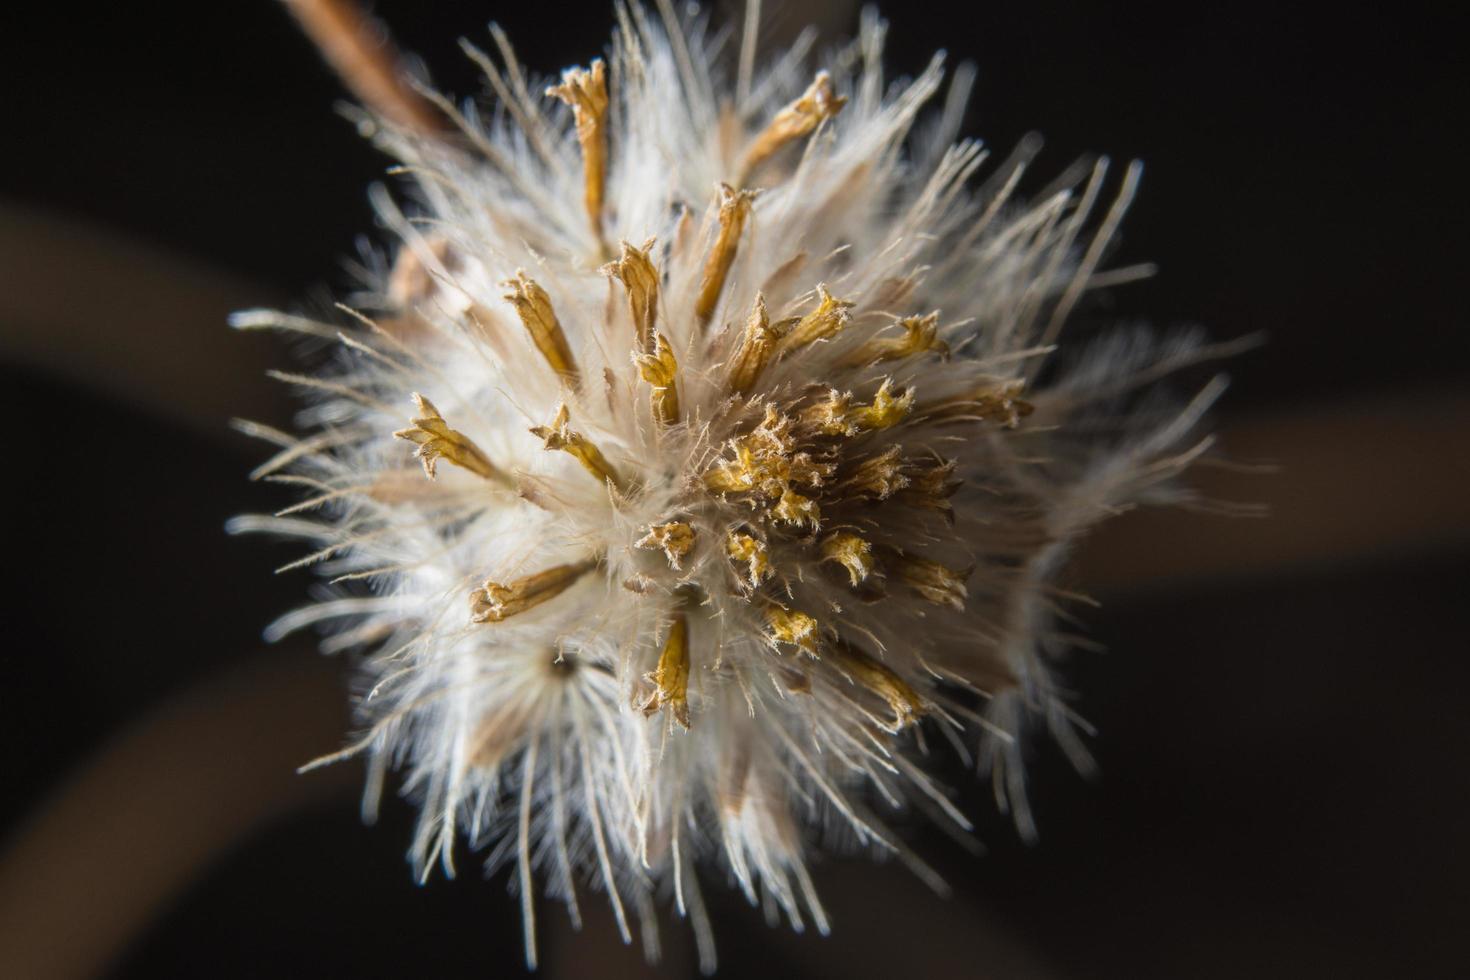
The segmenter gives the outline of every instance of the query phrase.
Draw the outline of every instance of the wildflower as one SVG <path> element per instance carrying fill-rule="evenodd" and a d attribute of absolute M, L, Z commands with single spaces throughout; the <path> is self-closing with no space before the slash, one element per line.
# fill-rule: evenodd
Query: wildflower
<path fill-rule="evenodd" d="M 1179 497 L 1173 478 L 1209 444 L 1189 435 L 1220 384 L 1180 408 L 1129 396 L 1189 346 L 1128 337 L 1056 354 L 1061 324 L 1099 276 L 1098 263 L 1139 177 L 1130 166 L 1110 210 L 1094 221 L 1107 167 L 1028 206 L 1012 198 L 1029 149 L 975 187 L 984 151 L 955 135 L 953 111 L 916 136 L 915 120 L 944 84 L 938 59 L 912 81 L 886 85 L 879 60 L 884 27 L 869 14 L 857 42 L 814 72 L 785 57 L 756 78 L 748 38 L 734 89 L 719 88 L 721 54 L 700 25 L 661 24 L 636 7 L 623 18 L 607 59 L 565 71 L 541 98 L 513 59 L 502 70 L 474 49 L 507 111 L 476 115 L 433 100 L 464 132 L 452 140 L 378 119 L 378 137 L 412 181 L 413 217 L 383 194 L 376 199 L 397 255 L 359 301 L 338 363 L 320 376 L 286 376 L 315 396 L 302 437 L 254 428 L 281 449 L 261 470 L 313 494 L 286 513 L 236 524 L 316 541 L 311 557 L 337 594 L 286 618 L 277 630 L 336 623 L 327 648 L 366 647 L 362 751 L 377 772 L 400 766 L 423 811 L 412 854 L 421 875 L 437 862 L 452 872 L 456 840 L 489 847 L 489 866 L 513 865 L 534 964 L 533 895 L 542 888 L 579 918 L 579 887 L 605 891 L 626 941 L 663 893 L 693 922 L 706 969 L 714 954 L 700 890 L 720 865 L 748 897 L 827 930 L 806 864 L 822 823 L 845 823 L 860 844 L 914 861 L 864 801 L 923 795 L 964 826 L 942 790 L 913 758 L 916 730 L 948 729 L 992 770 L 999 799 L 1030 832 L 1017 739 L 1032 721 L 1078 748 L 1054 675 L 1051 577 L 1079 534 L 1121 508 Z M 256 310 L 235 322 L 337 336 L 337 328 Z"/>

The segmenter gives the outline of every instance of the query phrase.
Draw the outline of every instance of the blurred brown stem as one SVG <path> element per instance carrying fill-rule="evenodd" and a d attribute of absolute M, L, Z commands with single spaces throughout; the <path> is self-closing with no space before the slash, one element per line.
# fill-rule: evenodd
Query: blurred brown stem
<path fill-rule="evenodd" d="M 340 745 L 347 723 L 343 690 L 335 664 L 297 650 L 190 689 L 120 733 L 54 794 L 0 855 L 0 977 L 41 980 L 98 976 L 180 894 L 224 853 L 268 821 L 301 808 L 360 779 L 352 766 L 338 766 L 304 778 L 295 774 L 296 766 Z"/>
<path fill-rule="evenodd" d="M 1367 560 L 1441 552 L 1470 543 L 1470 454 L 1464 450 L 1465 433 L 1470 432 L 1470 399 L 1463 391 L 1434 390 L 1391 394 L 1231 420 L 1220 430 L 1220 444 L 1232 461 L 1274 464 L 1272 473 L 1198 467 L 1187 478 L 1208 499 L 1263 504 L 1263 518 L 1208 517 L 1176 509 L 1141 509 L 1104 523 L 1081 547 L 1073 578 L 1080 588 L 1106 599 L 1133 593 L 1290 575 L 1330 567 L 1349 567 Z"/>
<path fill-rule="evenodd" d="M 424 136 L 442 136 L 446 131 L 445 121 L 437 111 L 410 83 L 408 74 L 386 28 L 349 0 L 283 0 L 302 28 L 346 86 L 367 108 L 395 125 Z"/>
<path fill-rule="evenodd" d="M 243 307 L 269 304 L 276 292 L 196 260 L 84 222 L 0 201 L 0 362 L 32 367 L 218 439 L 225 435 L 229 417 L 240 416 L 278 424 L 290 417 L 286 395 L 261 377 L 280 349 L 267 336 L 243 336 L 226 325 L 228 314 Z"/>

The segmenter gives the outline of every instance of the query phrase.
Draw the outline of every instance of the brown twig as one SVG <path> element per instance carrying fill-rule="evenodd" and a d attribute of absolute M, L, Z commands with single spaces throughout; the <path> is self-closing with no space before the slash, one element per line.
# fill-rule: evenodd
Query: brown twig
<path fill-rule="evenodd" d="M 430 102 L 412 86 L 397 49 L 386 30 L 351 0 L 283 0 L 304 31 L 350 91 L 372 111 L 395 125 L 424 136 L 441 137 L 448 132 L 447 123 Z"/>
<path fill-rule="evenodd" d="M 190 688 L 115 735 L 64 783 L 0 853 L 0 976 L 57 980 L 101 976 L 132 939 L 227 850 L 269 822 L 347 792 L 361 777 L 352 767 L 335 767 L 312 777 L 297 777 L 296 767 L 338 744 L 347 723 L 339 665 L 304 654 L 300 651 L 268 657 Z"/>
<path fill-rule="evenodd" d="M 288 424 L 293 407 L 283 393 L 261 378 L 265 370 L 280 359 L 280 349 L 270 337 L 228 330 L 225 319 L 233 310 L 283 301 L 280 291 L 199 260 L 87 222 L 0 200 L 0 363 L 25 367 L 105 395 L 130 406 L 218 440 L 226 435 L 232 415 L 276 425 Z"/>
<path fill-rule="evenodd" d="M 1220 428 L 1220 443 L 1228 458 L 1244 463 L 1271 463 L 1274 473 L 1204 467 L 1187 479 L 1206 499 L 1260 504 L 1264 519 L 1208 518 L 1183 510 L 1141 509 L 1104 524 L 1081 547 L 1075 580 L 1090 593 L 1109 600 L 1140 591 L 1192 588 L 1229 581 L 1256 581 L 1328 568 L 1339 569 L 1371 561 L 1464 548 L 1470 539 L 1470 455 L 1457 451 L 1470 427 L 1470 398 L 1450 387 L 1358 398 L 1231 421 Z"/>

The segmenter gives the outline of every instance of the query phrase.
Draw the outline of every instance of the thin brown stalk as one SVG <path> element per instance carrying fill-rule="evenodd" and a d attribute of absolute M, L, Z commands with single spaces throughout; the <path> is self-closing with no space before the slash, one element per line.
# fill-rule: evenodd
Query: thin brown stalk
<path fill-rule="evenodd" d="M 449 131 L 447 122 L 411 84 L 397 49 L 386 31 L 351 0 L 283 0 L 285 5 L 349 91 L 374 113 L 395 125 L 424 136 L 442 138 Z"/>

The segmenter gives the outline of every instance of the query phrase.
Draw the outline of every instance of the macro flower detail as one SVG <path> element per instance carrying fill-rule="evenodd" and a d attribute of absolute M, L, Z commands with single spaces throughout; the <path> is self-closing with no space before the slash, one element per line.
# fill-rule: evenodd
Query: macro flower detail
<path fill-rule="evenodd" d="M 376 118 L 374 138 L 403 164 L 406 206 L 379 192 L 374 203 L 395 240 L 340 326 L 260 310 L 237 315 L 235 324 L 340 340 L 340 354 L 317 374 L 281 376 L 312 396 L 300 436 L 249 426 L 281 451 L 257 471 L 311 495 L 278 516 L 239 518 L 233 527 L 309 539 L 331 594 L 280 621 L 273 633 L 327 624 L 327 650 L 362 649 L 364 736 L 342 753 L 369 756 L 374 794 L 394 767 L 423 811 L 411 852 L 419 872 L 454 869 L 457 842 L 488 849 L 488 867 L 509 866 L 524 908 L 528 962 L 535 963 L 535 895 L 563 900 L 576 923 L 584 890 L 603 890 L 627 942 L 636 916 L 651 950 L 658 895 L 692 922 L 706 970 L 715 959 L 701 888 L 723 877 L 801 927 L 829 927 L 807 868 L 822 826 L 924 869 L 882 821 L 909 801 L 969 828 L 922 762 L 936 736 L 973 758 L 1029 835 L 1020 746 L 1028 728 L 1049 729 L 1082 764 L 1076 721 L 1052 677 L 1066 644 L 1050 621 L 1063 596 L 1050 583 L 1075 540 L 1097 522 L 1132 506 L 1186 498 L 1175 477 L 1210 445 L 1192 432 L 1222 384 L 1181 405 L 1140 391 L 1205 352 L 1192 334 L 1154 342 L 1135 330 L 1073 346 L 1058 336 L 1088 291 L 1142 274 L 1100 265 L 1139 176 L 1134 165 L 1099 218 L 1106 160 L 1027 206 L 1016 190 L 1037 148 L 1028 143 L 980 180 L 986 151 L 956 133 L 965 82 L 950 85 L 941 114 L 923 114 L 945 85 L 939 59 L 913 80 L 884 80 L 882 23 L 867 15 L 858 39 L 814 69 L 797 50 L 756 71 L 750 36 L 735 59 L 698 23 L 658 22 L 639 6 L 624 10 L 607 56 L 536 87 L 503 42 L 500 66 L 470 46 L 503 104 L 484 113 L 431 97 L 460 132 L 434 135 Z"/>

